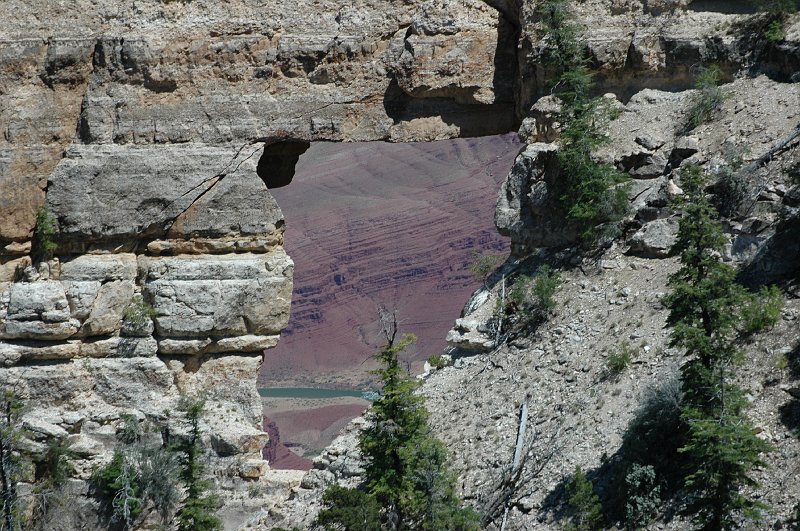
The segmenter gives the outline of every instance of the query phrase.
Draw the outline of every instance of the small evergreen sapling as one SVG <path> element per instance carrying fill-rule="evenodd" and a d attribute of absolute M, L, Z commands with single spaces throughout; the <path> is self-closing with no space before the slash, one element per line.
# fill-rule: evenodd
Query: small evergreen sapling
<path fill-rule="evenodd" d="M 46 260 L 52 257 L 53 253 L 57 250 L 58 246 L 55 239 L 58 232 L 56 223 L 56 219 L 46 206 L 42 206 L 37 210 L 36 223 L 33 238 L 33 247 L 35 257 L 39 260 Z"/>
<path fill-rule="evenodd" d="M 517 326 L 523 328 L 533 327 L 545 322 L 556 306 L 555 294 L 561 283 L 560 275 L 545 264 L 540 266 L 534 278 L 524 275 L 518 278 L 514 283 L 508 298 L 508 309 L 517 315 Z"/>
<path fill-rule="evenodd" d="M 388 343 L 376 356 L 382 367 L 376 371 L 384 383 L 382 396 L 374 402 L 368 417 L 371 424 L 359 436 L 359 447 L 366 461 L 364 484 L 358 489 L 346 489 L 333 485 L 325 492 L 323 502 L 326 507 L 319 513 L 317 523 L 328 529 L 360 530 L 371 529 L 445 531 L 475 531 L 479 529 L 477 516 L 472 510 L 461 507 L 456 491 L 456 478 L 446 468 L 446 450 L 442 442 L 433 436 L 428 425 L 428 413 L 424 406 L 424 397 L 414 392 L 420 384 L 399 364 L 398 355 L 416 339 L 408 334 L 395 343 L 396 329 L 393 324 L 392 332 L 387 334 Z"/>
<path fill-rule="evenodd" d="M 176 446 L 180 454 L 181 472 L 181 479 L 186 489 L 186 496 L 181 507 L 176 516 L 178 531 L 215 531 L 223 529 L 222 522 L 215 514 L 219 506 L 219 502 L 216 496 L 207 494 L 211 484 L 203 478 L 204 468 L 202 461 L 203 447 L 200 426 L 200 421 L 204 408 L 205 402 L 201 399 L 196 400 L 184 399 L 180 406 L 185 412 L 186 421 L 189 427 L 188 437 Z"/>
<path fill-rule="evenodd" d="M 581 468 L 577 466 L 572 477 L 565 487 L 568 505 L 571 515 L 570 523 L 566 527 L 566 531 L 595 531 L 601 528 L 603 519 L 602 510 L 599 498 L 593 489 L 593 485 Z"/>
<path fill-rule="evenodd" d="M 710 66 L 703 66 L 699 68 L 696 76 L 695 87 L 696 91 L 691 100 L 688 112 L 688 120 L 687 129 L 693 129 L 710 121 L 716 112 L 725 100 L 726 96 L 725 92 L 719 87 L 722 77 L 722 72 L 720 68 L 714 64 Z"/>

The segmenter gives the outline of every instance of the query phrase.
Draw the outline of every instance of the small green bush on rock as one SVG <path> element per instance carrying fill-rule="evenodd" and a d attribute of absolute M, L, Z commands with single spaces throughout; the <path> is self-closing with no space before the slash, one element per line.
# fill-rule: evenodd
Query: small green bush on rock
<path fill-rule="evenodd" d="M 369 531 L 381 529 L 380 506 L 374 497 L 363 491 L 353 488 L 344 488 L 334 484 L 327 488 L 323 494 L 322 503 L 326 508 L 320 511 L 316 524 L 323 526 L 326 530 Z"/>
<path fill-rule="evenodd" d="M 634 463 L 630 467 L 626 477 L 626 527 L 632 530 L 639 529 L 648 524 L 656 514 L 661 504 L 660 487 L 657 483 L 656 473 L 653 466 Z"/>
<path fill-rule="evenodd" d="M 510 306 L 513 312 L 518 314 L 521 318 L 520 325 L 525 326 L 535 326 L 544 321 L 556 306 L 555 295 L 561 281 L 559 274 L 555 272 L 547 265 L 542 265 L 534 278 L 524 275 L 518 278 L 511 289 L 508 297 Z"/>
<path fill-rule="evenodd" d="M 615 352 L 609 355 L 607 359 L 607 369 L 608 375 L 612 377 L 617 376 L 623 372 L 628 367 L 632 361 L 635 353 L 628 343 L 623 343 L 621 350 L 619 352 Z"/>
<path fill-rule="evenodd" d="M 783 296 L 777 286 L 773 285 L 768 287 L 763 286 L 758 296 L 752 298 L 742 309 L 741 315 L 742 325 L 742 333 L 747 336 L 763 331 L 772 327 L 777 323 L 780 318 L 782 309 L 785 301 Z"/>
<path fill-rule="evenodd" d="M 137 328 L 144 326 L 146 322 L 156 316 L 156 312 L 153 307 L 148 304 L 139 294 L 134 297 L 126 308 L 123 314 L 123 321 Z"/>
<path fill-rule="evenodd" d="M 485 282 L 487 278 L 503 261 L 503 257 L 499 255 L 487 253 L 482 253 L 474 249 L 471 254 L 471 262 L 469 266 L 470 272 L 483 282 Z"/>
<path fill-rule="evenodd" d="M 442 355 L 437 354 L 429 357 L 427 361 L 430 366 L 435 369 L 441 369 L 449 365 L 449 358 Z"/>
<path fill-rule="evenodd" d="M 688 129 L 693 129 L 711 120 L 716 112 L 725 100 L 726 96 L 725 92 L 719 87 L 722 77 L 722 70 L 716 65 L 703 66 L 698 69 L 695 85 L 696 92 L 691 101 L 688 113 Z"/>
<path fill-rule="evenodd" d="M 36 222 L 33 241 L 34 255 L 39 260 L 46 260 L 52 257 L 53 253 L 57 250 L 58 246 L 55 239 L 57 231 L 56 219 L 46 206 L 41 206 L 37 211 Z"/>
<path fill-rule="evenodd" d="M 567 503 L 570 514 L 570 521 L 565 528 L 568 531 L 595 531 L 601 528 L 603 518 L 602 509 L 599 498 L 593 489 L 593 484 L 578 465 L 573 475 L 565 487 L 567 498 Z"/>

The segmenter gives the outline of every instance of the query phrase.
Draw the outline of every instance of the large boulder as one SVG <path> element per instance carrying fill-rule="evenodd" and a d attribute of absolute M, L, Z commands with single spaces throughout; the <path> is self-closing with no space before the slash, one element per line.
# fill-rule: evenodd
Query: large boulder
<path fill-rule="evenodd" d="M 500 234 L 511 237 L 513 253 L 521 256 L 541 247 L 562 247 L 577 242 L 579 234 L 576 226 L 566 221 L 563 213 L 548 190 L 548 181 L 558 178 L 557 150 L 554 144 L 535 143 L 526 146 L 518 156 L 499 193 L 495 215 L 495 223 Z"/>

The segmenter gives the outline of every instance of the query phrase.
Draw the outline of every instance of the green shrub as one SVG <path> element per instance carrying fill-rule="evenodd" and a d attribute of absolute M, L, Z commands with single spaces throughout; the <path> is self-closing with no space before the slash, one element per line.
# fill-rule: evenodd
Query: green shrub
<path fill-rule="evenodd" d="M 487 278 L 503 261 L 503 257 L 500 255 L 486 253 L 482 253 L 474 249 L 471 254 L 471 262 L 469 266 L 469 271 L 484 283 Z"/>
<path fill-rule="evenodd" d="M 69 500 L 63 489 L 67 479 L 71 477 L 75 471 L 70 459 L 76 456 L 70 448 L 70 442 L 65 439 L 50 438 L 48 442 L 43 456 L 35 464 L 35 476 L 36 482 L 31 490 L 32 500 L 29 516 L 31 527 L 47 527 L 49 518 L 57 512 L 58 507 Z"/>
<path fill-rule="evenodd" d="M 556 303 L 554 296 L 561 282 L 560 276 L 557 272 L 553 272 L 548 265 L 544 265 L 539 268 L 533 284 L 533 293 L 535 305 L 543 312 L 550 313 L 555 309 Z"/>
<path fill-rule="evenodd" d="M 789 368 L 790 364 L 789 358 L 784 354 L 781 353 L 776 355 L 773 360 L 774 366 L 776 369 L 782 373 Z"/>
<path fill-rule="evenodd" d="M 764 36 L 768 41 L 774 43 L 784 41 L 786 36 L 784 28 L 784 24 L 782 20 L 777 19 L 771 21 L 767 26 L 764 32 Z"/>
<path fill-rule="evenodd" d="M 179 463 L 174 453 L 165 448 L 156 448 L 154 449 L 144 449 L 134 454 L 136 460 L 135 465 L 139 475 L 139 480 L 145 499 L 149 501 L 161 516 L 162 522 L 166 523 L 170 521 L 181 501 L 182 494 L 178 486 L 177 479 L 180 473 Z"/>
<path fill-rule="evenodd" d="M 12 390 L 6 389 L 0 396 L 0 473 L 3 479 L 0 495 L 2 502 L 1 529 L 17 530 L 24 526 L 25 520 L 19 497 L 17 493 L 19 483 L 23 478 L 24 459 L 18 450 L 25 432 L 22 421 L 23 403 Z"/>
<path fill-rule="evenodd" d="M 768 42 L 775 43 L 785 40 L 786 36 L 785 27 L 789 14 L 796 12 L 800 7 L 800 0 L 752 0 L 758 10 L 766 14 L 765 20 L 763 20 L 762 32 L 764 37 Z"/>
<path fill-rule="evenodd" d="M 442 355 L 436 354 L 430 356 L 427 361 L 430 366 L 435 369 L 441 369 L 448 366 L 449 362 L 448 358 Z"/>
<path fill-rule="evenodd" d="M 634 357 L 634 351 L 627 342 L 622 344 L 621 351 L 610 354 L 607 359 L 606 369 L 609 376 L 616 376 L 622 373 L 631 363 Z"/>
<path fill-rule="evenodd" d="M 142 510 L 142 503 L 141 498 L 142 490 L 137 476 L 123 453 L 116 449 L 111 460 L 107 465 L 96 470 L 91 477 L 95 495 L 105 504 L 106 508 L 111 513 L 112 521 L 121 522 L 129 526 Z"/>
<path fill-rule="evenodd" d="M 600 528 L 603 519 L 602 508 L 598 496 L 594 492 L 592 483 L 578 465 L 572 477 L 565 486 L 568 510 L 570 515 L 570 522 L 565 528 L 570 531 L 595 531 Z"/>
<path fill-rule="evenodd" d="M 132 444 L 140 441 L 143 433 L 141 425 L 134 415 L 124 413 L 120 415 L 120 419 L 122 422 L 122 428 L 116 436 L 125 444 Z"/>
<path fill-rule="evenodd" d="M 520 276 L 514 283 L 508 295 L 508 304 L 512 312 L 519 316 L 518 323 L 521 327 L 535 326 L 546 320 L 556 307 L 555 294 L 561 282 L 560 275 L 552 270 L 548 265 L 542 265 L 538 270 L 536 276 L 532 278 L 526 275 Z"/>
<path fill-rule="evenodd" d="M 608 460 L 609 471 L 606 476 L 609 480 L 605 490 L 608 496 L 603 503 L 607 516 L 627 522 L 637 508 L 644 508 L 643 504 L 637 503 L 630 507 L 630 493 L 641 496 L 644 489 L 632 489 L 631 482 L 636 476 L 628 478 L 635 466 L 651 468 L 658 483 L 660 498 L 666 502 L 673 499 L 682 486 L 686 462 L 685 456 L 677 451 L 685 441 L 686 427 L 680 417 L 681 408 L 684 398 L 677 374 L 669 373 L 645 388 L 640 404 L 623 434 L 622 445 L 618 453 L 619 459 Z"/>
<path fill-rule="evenodd" d="M 787 523 L 789 524 L 789 529 L 796 531 L 800 531 L 800 501 L 795 505 L 793 514 L 790 519 Z"/>
<path fill-rule="evenodd" d="M 660 487 L 657 483 L 654 466 L 635 463 L 630 466 L 625 479 L 626 483 L 626 527 L 633 530 L 646 526 L 656 514 L 661 504 Z"/>
<path fill-rule="evenodd" d="M 374 496 L 354 488 L 344 488 L 334 484 L 327 488 L 323 494 L 322 501 L 323 509 L 319 512 L 316 523 L 328 530 L 344 529 L 348 531 L 370 531 L 381 529 L 380 506 Z"/>
<path fill-rule="evenodd" d="M 741 309 L 742 333 L 747 336 L 763 331 L 774 326 L 780 318 L 782 309 L 785 301 L 778 287 L 774 285 L 768 287 L 764 286 L 761 290 L 758 295 L 754 297 Z"/>
<path fill-rule="evenodd" d="M 70 460 L 74 455 L 70 448 L 71 443 L 64 439 L 53 439 L 49 440 L 43 458 L 36 463 L 36 477 L 49 487 L 56 488 L 62 486 L 65 481 L 73 474 L 74 470 Z"/>
<path fill-rule="evenodd" d="M 727 217 L 733 217 L 747 196 L 748 188 L 746 176 L 739 172 L 743 164 L 743 150 L 737 146 L 727 143 L 723 145 L 725 159 L 725 163 L 717 170 L 716 175 L 717 180 L 714 186 L 714 206 L 721 215 Z"/>
<path fill-rule="evenodd" d="M 719 86 L 722 76 L 722 70 L 716 65 L 700 67 L 696 76 L 695 86 L 696 92 L 692 98 L 688 112 L 688 128 L 692 129 L 710 121 L 724 101 L 726 97 L 725 93 Z"/>
<path fill-rule="evenodd" d="M 58 246 L 55 239 L 57 232 L 56 220 L 47 207 L 43 205 L 37 211 L 36 222 L 33 241 L 34 253 L 37 259 L 44 260 L 51 258 Z"/>
<path fill-rule="evenodd" d="M 177 486 L 178 464 L 174 454 L 164 448 L 147 449 L 129 445 L 125 453 L 117 449 L 109 463 L 93 472 L 91 481 L 94 496 L 100 500 L 104 508 L 110 515 L 113 522 L 119 522 L 130 526 L 147 506 L 156 509 L 164 523 L 170 522 L 181 499 L 181 494 Z"/>
<path fill-rule="evenodd" d="M 123 321 L 137 327 L 141 327 L 149 320 L 156 316 L 156 311 L 143 299 L 141 295 L 135 295 L 124 311 L 123 316 Z"/>

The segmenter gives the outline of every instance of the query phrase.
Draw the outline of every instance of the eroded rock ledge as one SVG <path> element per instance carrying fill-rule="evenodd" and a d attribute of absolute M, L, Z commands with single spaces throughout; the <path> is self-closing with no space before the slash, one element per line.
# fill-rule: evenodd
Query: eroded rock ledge
<path fill-rule="evenodd" d="M 209 466 L 226 506 L 222 516 L 235 522 L 236 501 L 258 505 L 244 494 L 248 485 L 259 484 L 268 465 L 260 456 L 268 435 L 261 430 L 261 402 L 254 385 L 264 349 L 274 346 L 288 321 L 294 265 L 283 249 L 283 215 L 256 172 L 256 162 L 232 147 L 176 146 L 171 159 L 152 147 L 133 148 L 74 146 L 50 176 L 46 208 L 59 222 L 55 257 L 33 263 L 30 254 L 5 261 L 0 279 L 0 384 L 28 405 L 22 422 L 27 429 L 26 452 L 36 460 L 53 440 L 66 440 L 74 454 L 75 473 L 69 484 L 74 511 L 62 509 L 63 522 L 49 522 L 53 529 L 75 529 L 90 519 L 92 499 L 86 495 L 92 469 L 106 462 L 120 443 L 117 434 L 124 430 L 127 416 L 159 429 L 150 435 L 180 434 L 185 428 L 178 405 L 182 396 L 206 397 L 203 429 L 210 455 Z M 33 468 L 23 476 L 23 491 L 35 480 Z"/>
<path fill-rule="evenodd" d="M 264 493 L 260 402 L 255 385 L 263 349 L 274 346 L 288 319 L 293 265 L 283 249 L 283 215 L 266 188 L 290 182 L 297 156 L 312 141 L 418 141 L 509 132 L 514 129 L 515 40 L 512 24 L 481 0 L 420 4 L 371 1 L 353 4 L 194 0 L 185 2 L 11 0 L 4 8 L 16 14 L 0 22 L 0 361 L 0 382 L 31 406 L 24 421 L 31 426 L 30 454 L 39 457 L 47 440 L 68 439 L 79 454 L 71 494 L 76 509 L 51 528 L 80 529 L 94 511 L 84 510 L 90 469 L 109 460 L 126 415 L 180 432 L 179 395 L 205 395 L 207 411 L 203 418 L 210 468 L 226 506 L 226 525 L 237 523 L 232 513 L 264 502 L 247 491 Z M 48 261 L 36 259 L 36 213 L 43 208 L 57 221 L 56 252 Z M 144 311 L 144 319 L 125 317 L 131 307 Z"/>

